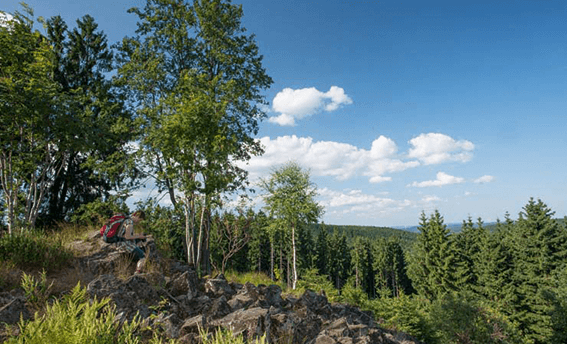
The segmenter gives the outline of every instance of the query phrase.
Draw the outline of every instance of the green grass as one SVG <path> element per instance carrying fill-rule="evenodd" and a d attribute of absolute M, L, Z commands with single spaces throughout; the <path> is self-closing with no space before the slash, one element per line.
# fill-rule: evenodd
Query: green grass
<path fill-rule="evenodd" d="M 56 237 L 50 236 L 40 232 L 24 232 L 19 234 L 6 235 L 0 238 L 0 262 L 6 262 L 11 263 L 18 268 L 28 270 L 39 269 L 52 270 L 57 269 L 67 263 L 73 257 L 72 252 L 65 248 L 62 241 Z"/>

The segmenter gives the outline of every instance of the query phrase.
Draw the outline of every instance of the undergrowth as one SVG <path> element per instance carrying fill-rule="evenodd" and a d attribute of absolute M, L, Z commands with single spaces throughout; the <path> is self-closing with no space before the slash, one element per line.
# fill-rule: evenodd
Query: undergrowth
<path fill-rule="evenodd" d="M 25 232 L 9 235 L 5 235 L 0 238 L 0 262 L 8 262 L 21 269 L 30 270 L 37 269 L 54 270 L 59 268 L 68 262 L 73 256 L 71 251 L 66 248 L 61 240 L 40 232 Z"/>
<path fill-rule="evenodd" d="M 279 285 L 284 291 L 286 288 L 286 284 L 278 281 L 272 281 L 266 274 L 262 273 L 254 272 L 240 273 L 232 271 L 228 271 L 224 274 L 227 281 L 232 282 L 243 284 L 249 282 L 257 286 L 261 284 L 266 285 Z"/>
<path fill-rule="evenodd" d="M 90 343 L 96 344 L 117 343 L 141 343 L 139 339 L 135 334 L 139 327 L 140 323 L 138 319 L 122 324 L 115 322 L 116 313 L 114 307 L 109 304 L 110 299 L 95 300 L 89 303 L 86 290 L 78 284 L 70 293 L 61 300 L 56 300 L 52 305 L 48 304 L 44 315 L 40 316 L 36 313 L 35 319 L 28 322 L 22 320 L 19 324 L 20 332 L 19 336 L 8 339 L 7 344 L 24 343 L 28 344 L 61 343 L 75 344 Z"/>

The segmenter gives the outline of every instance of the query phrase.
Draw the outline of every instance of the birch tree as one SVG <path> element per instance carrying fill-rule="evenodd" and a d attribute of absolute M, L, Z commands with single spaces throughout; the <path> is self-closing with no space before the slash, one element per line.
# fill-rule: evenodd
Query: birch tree
<path fill-rule="evenodd" d="M 323 213 L 323 207 L 318 204 L 315 199 L 317 192 L 316 186 L 310 180 L 310 175 L 309 171 L 303 170 L 296 162 L 290 162 L 275 170 L 268 179 L 261 180 L 261 187 L 265 193 L 266 211 L 275 217 L 275 221 L 284 225 L 286 230 L 290 232 L 291 238 L 292 266 L 291 277 L 291 285 L 292 289 L 296 288 L 298 278 L 297 265 L 297 254 L 296 233 L 299 226 L 312 223 L 316 223 Z"/>
<path fill-rule="evenodd" d="M 266 104 L 262 91 L 271 85 L 272 80 L 266 73 L 253 35 L 246 34 L 241 22 L 243 14 L 242 7 L 220 0 L 196 0 L 191 3 L 180 0 L 148 0 L 144 9 L 134 8 L 129 11 L 139 16 L 137 36 L 124 39 L 120 46 L 122 63 L 119 76 L 123 84 L 133 97 L 135 108 L 144 131 L 140 141 L 140 157 L 158 187 L 168 194 L 173 206 L 184 208 L 188 263 L 208 269 L 208 225 L 210 221 L 210 210 L 217 196 L 224 192 L 233 192 L 246 186 L 247 173 L 236 165 L 236 161 L 245 161 L 263 152 L 260 144 L 254 138 L 259 129 L 259 122 L 266 116 L 261 107 Z M 202 202 L 201 221 L 196 217 L 197 202 Z"/>
<path fill-rule="evenodd" d="M 9 234 L 17 227 L 33 227 L 46 192 L 50 178 L 60 173 L 49 157 L 57 152 L 51 140 L 55 128 L 54 121 L 56 110 L 53 103 L 56 98 L 57 87 L 52 77 L 53 65 L 53 53 L 47 41 L 38 31 L 33 29 L 33 11 L 24 5 L 25 13 L 16 13 L 13 20 L 7 21 L 0 25 L 0 128 L 0 177 L 5 203 Z"/>

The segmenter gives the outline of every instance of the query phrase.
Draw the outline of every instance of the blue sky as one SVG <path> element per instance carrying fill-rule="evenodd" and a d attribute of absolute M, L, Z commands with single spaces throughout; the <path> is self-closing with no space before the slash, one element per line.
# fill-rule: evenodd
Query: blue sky
<path fill-rule="evenodd" d="M 248 167 L 252 180 L 267 175 L 272 169 L 292 158 L 310 170 L 326 212 L 323 219 L 326 223 L 389 226 L 416 225 L 420 212 L 438 209 L 448 222 L 459 222 L 468 217 L 481 217 L 487 222 L 502 218 L 507 210 L 514 218 L 531 197 L 541 198 L 561 217 L 567 215 L 567 175 L 564 161 L 567 157 L 567 1 L 386 1 L 348 0 L 306 1 L 232 1 L 242 3 L 244 11 L 243 25 L 256 36 L 268 73 L 275 81 L 265 98 L 270 101 L 269 118 L 263 122 L 258 137 L 266 145 L 266 154 L 251 161 Z M 144 1 L 70 0 L 29 0 L 37 16 L 62 15 L 70 26 L 78 18 L 87 13 L 93 16 L 112 43 L 134 33 L 136 18 L 125 11 L 132 6 L 144 6 Z M 0 10 L 11 12 L 19 8 L 17 0 L 2 0 Z"/>

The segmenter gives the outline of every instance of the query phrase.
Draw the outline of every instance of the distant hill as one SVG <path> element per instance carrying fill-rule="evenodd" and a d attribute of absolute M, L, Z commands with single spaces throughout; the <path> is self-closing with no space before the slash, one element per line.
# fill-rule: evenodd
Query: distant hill
<path fill-rule="evenodd" d="M 462 227 L 462 223 L 448 223 L 450 224 L 446 224 L 447 228 L 453 233 L 458 233 L 461 231 Z M 412 232 L 419 233 L 418 226 L 412 226 L 408 227 L 399 227 L 399 228 Z M 490 223 L 486 223 L 485 222 L 484 227 L 490 229 L 494 228 L 496 224 L 496 222 L 492 222 Z M 476 224 L 475 222 L 475 226 L 476 228 Z"/>
<path fill-rule="evenodd" d="M 315 239 L 322 227 L 324 227 L 330 235 L 336 230 L 340 234 L 345 234 L 349 242 L 354 238 L 360 236 L 372 239 L 395 237 L 399 238 L 400 242 L 404 248 L 409 248 L 417 238 L 417 232 L 412 232 L 407 230 L 388 227 L 366 226 L 344 225 L 320 224 L 311 225 L 311 229 Z"/>

